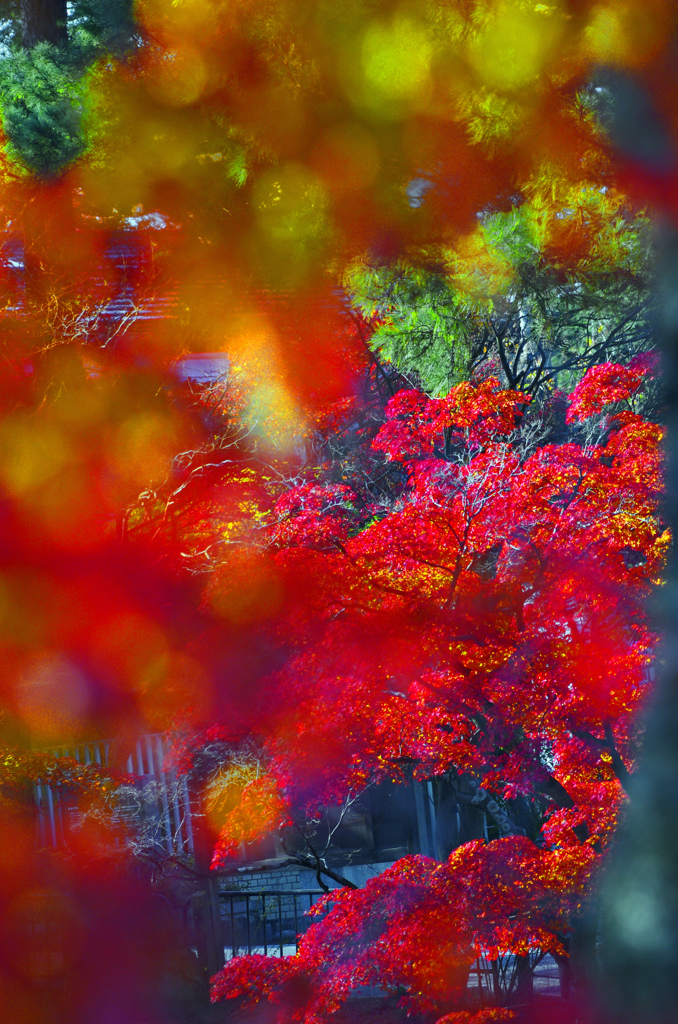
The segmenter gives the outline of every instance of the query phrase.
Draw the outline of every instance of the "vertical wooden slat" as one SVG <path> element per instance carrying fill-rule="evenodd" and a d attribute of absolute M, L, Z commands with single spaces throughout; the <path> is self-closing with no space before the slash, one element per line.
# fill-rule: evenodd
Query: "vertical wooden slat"
<path fill-rule="evenodd" d="M 47 791 L 47 798 L 49 821 L 51 837 L 53 846 L 57 847 L 57 835 L 54 802 L 51 787 L 46 787 Z"/>
<path fill-rule="evenodd" d="M 45 821 L 45 815 L 43 791 L 43 786 L 41 782 L 34 784 L 34 795 L 37 811 L 36 819 L 40 845 L 44 848 L 47 844 Z"/>
<path fill-rule="evenodd" d="M 173 773 L 171 779 L 173 787 L 172 802 L 172 811 L 174 823 L 174 842 L 175 852 L 180 853 L 184 852 L 187 845 L 182 829 L 182 817 L 178 789 L 174 786 L 175 778 Z"/>
<path fill-rule="evenodd" d="M 182 792 L 185 812 L 184 815 L 187 837 L 188 853 L 194 853 L 194 840 L 192 824 L 192 811 L 188 789 L 185 777 L 182 780 Z"/>
<path fill-rule="evenodd" d="M 175 852 L 175 844 L 173 838 L 169 813 L 169 805 L 170 799 L 167 781 L 167 776 L 164 770 L 164 759 L 161 735 L 156 735 L 156 753 L 158 776 L 159 781 L 161 785 L 162 799 L 162 811 L 166 834 L 166 848 L 168 853 L 171 854 Z"/>
<path fill-rule="evenodd" d="M 143 739 L 145 744 L 147 764 L 147 772 L 143 774 L 153 775 L 157 780 L 159 777 L 159 771 L 154 762 L 153 750 L 150 735 L 146 735 Z"/>
<path fill-rule="evenodd" d="M 284 955 L 283 944 L 283 927 L 282 904 L 282 895 L 278 893 L 278 912 L 279 934 L 279 938 L 280 958 L 282 959 Z"/>
<path fill-rule="evenodd" d="M 268 955 L 267 927 L 266 908 L 266 896 L 264 892 L 261 893 L 262 903 L 262 914 L 264 955 Z"/>

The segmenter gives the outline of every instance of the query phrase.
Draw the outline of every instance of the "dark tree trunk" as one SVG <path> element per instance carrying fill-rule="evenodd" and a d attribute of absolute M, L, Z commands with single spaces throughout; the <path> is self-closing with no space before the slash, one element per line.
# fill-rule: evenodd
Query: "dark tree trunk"
<path fill-rule="evenodd" d="M 615 1024 L 674 1024 L 678 1018 L 678 721 L 678 560 L 675 543 L 678 532 L 678 231 L 675 226 L 665 229 L 660 263 L 663 322 L 663 347 L 668 461 L 665 512 L 674 537 L 674 549 L 665 584 L 655 602 L 656 617 L 664 637 L 655 696 L 647 714 L 643 757 L 629 786 L 631 801 L 603 887 L 602 912 L 601 986 L 600 997 Z M 612 136 L 637 162 L 633 173 L 656 174 L 660 159 L 666 161 L 660 173 L 675 176 L 677 165 L 673 145 L 649 97 L 633 79 L 611 75 L 610 84 L 615 103 L 612 121 Z M 655 155 L 649 163 L 650 141 Z"/>
<path fill-rule="evenodd" d="M 41 42 L 48 42 L 60 46 L 65 44 L 67 40 L 67 0 L 21 0 L 22 43 L 25 48 L 31 48 Z"/>
<path fill-rule="evenodd" d="M 675 546 L 665 585 L 655 605 L 664 638 L 656 692 L 646 718 L 644 750 L 640 765 L 629 786 L 631 801 L 603 889 L 602 999 L 607 1005 L 616 1024 L 675 1024 L 678 1017 L 678 790 L 675 783 L 678 776 L 678 563 Z M 667 411 L 668 461 L 666 510 L 675 541 L 678 529 L 678 231 L 667 232 L 663 261 L 665 319 L 664 375 Z"/>
<path fill-rule="evenodd" d="M 516 958 L 515 970 L 516 974 L 515 981 L 515 988 L 510 1001 L 514 1004 L 520 1004 L 530 1002 L 534 994 L 534 972 L 529 955 L 518 955 Z"/>
<path fill-rule="evenodd" d="M 475 792 L 464 777 L 456 780 L 454 788 L 447 780 L 440 779 L 438 785 L 438 796 L 436 810 L 436 858 L 445 861 L 452 851 L 461 845 L 472 840 L 485 837 L 485 826 L 486 816 L 481 808 L 460 801 L 459 796 L 465 795 L 471 798 Z"/>

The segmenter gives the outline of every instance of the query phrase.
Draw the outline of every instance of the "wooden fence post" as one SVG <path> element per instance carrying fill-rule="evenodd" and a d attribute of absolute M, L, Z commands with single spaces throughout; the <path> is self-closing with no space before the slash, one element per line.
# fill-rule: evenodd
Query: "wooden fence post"
<path fill-rule="evenodd" d="M 198 957 L 201 971 L 207 981 L 223 967 L 225 962 L 223 932 L 221 920 L 218 880 L 209 874 L 213 850 L 204 806 L 202 786 L 198 780 L 192 779 L 189 784 L 189 793 L 190 799 L 189 812 L 192 821 L 195 867 L 199 877 L 197 883 L 199 888 L 192 900 Z"/>

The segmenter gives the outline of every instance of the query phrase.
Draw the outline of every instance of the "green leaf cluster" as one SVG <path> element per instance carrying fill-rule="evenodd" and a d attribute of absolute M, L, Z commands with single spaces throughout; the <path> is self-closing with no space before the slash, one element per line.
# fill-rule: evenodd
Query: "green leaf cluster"
<path fill-rule="evenodd" d="M 133 0 L 78 0 L 72 5 L 68 43 L 63 47 L 44 42 L 26 50 L 20 45 L 16 17 L 9 17 L 2 25 L 4 52 L 0 59 L 0 99 L 3 127 L 7 139 L 6 154 L 19 167 L 44 179 L 54 178 L 68 165 L 87 151 L 90 142 L 86 83 L 88 70 L 106 53 L 121 54 L 134 43 Z"/>
<path fill-rule="evenodd" d="M 367 260 L 354 263 L 344 277 L 344 286 L 354 308 L 373 328 L 369 346 L 433 396 L 446 394 L 452 386 L 484 368 L 503 379 L 503 384 L 537 395 L 544 390 L 571 390 L 589 366 L 606 361 L 625 361 L 636 352 L 654 347 L 657 329 L 652 284 L 654 253 L 648 219 L 618 210 L 611 216 L 605 188 L 572 196 L 572 205 L 547 212 L 542 194 L 507 211 L 480 213 L 476 230 L 450 248 L 418 255 L 417 262 L 402 260 L 388 266 Z M 549 233 L 554 226 L 567 232 L 574 223 L 579 230 L 595 231 L 596 245 L 575 268 L 562 269 L 549 253 Z"/>
<path fill-rule="evenodd" d="M 371 348 L 406 376 L 414 377 L 432 395 L 446 394 L 455 383 L 469 378 L 473 348 L 472 340 L 476 327 L 473 306 L 462 293 L 455 292 L 445 275 L 406 265 L 401 261 L 387 266 L 360 264 L 349 269 L 344 284 L 353 306 L 365 320 L 378 323 L 370 341 Z"/>
<path fill-rule="evenodd" d="M 59 48 L 49 43 L 40 43 L 31 50 L 14 49 L 0 65 L 0 92 L 4 130 L 7 137 L 7 153 L 9 157 L 43 178 L 53 177 L 65 166 L 82 154 L 87 146 L 83 130 L 84 97 L 77 76 Z"/>

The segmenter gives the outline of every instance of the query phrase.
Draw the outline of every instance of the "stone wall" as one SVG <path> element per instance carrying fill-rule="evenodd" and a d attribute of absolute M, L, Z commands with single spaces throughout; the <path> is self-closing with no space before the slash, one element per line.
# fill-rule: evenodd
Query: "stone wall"
<path fill-rule="evenodd" d="M 257 892 L 263 889 L 271 891 L 290 891 L 310 889 L 316 890 L 320 888 L 315 873 L 312 869 L 294 865 L 283 867 L 275 862 L 261 862 L 239 868 L 235 874 L 223 880 L 221 888 L 225 890 L 234 889 Z M 391 865 L 393 861 L 341 866 L 341 874 L 356 885 L 362 887 L 368 879 L 379 874 Z M 339 885 L 323 875 L 323 881 L 331 888 L 335 888 Z"/>

